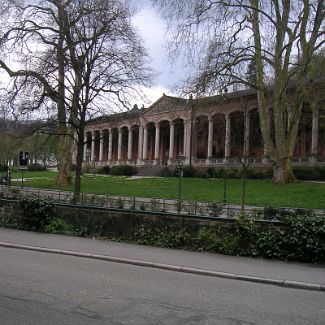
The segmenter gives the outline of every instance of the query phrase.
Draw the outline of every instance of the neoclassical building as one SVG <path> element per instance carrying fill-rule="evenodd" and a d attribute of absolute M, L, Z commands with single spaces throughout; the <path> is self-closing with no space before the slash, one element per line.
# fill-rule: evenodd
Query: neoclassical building
<path fill-rule="evenodd" d="M 148 107 L 139 109 L 136 105 L 129 111 L 96 118 L 87 123 L 85 135 L 84 162 L 90 162 L 96 165 L 130 164 L 136 166 L 150 166 L 177 165 L 177 159 L 181 158 L 185 164 L 204 166 L 213 166 L 227 164 L 235 165 L 240 164 L 245 155 L 251 164 L 261 165 L 270 164 L 267 147 L 263 142 L 261 133 L 257 106 L 256 93 L 250 89 L 226 94 L 198 99 L 187 99 L 168 96 L 164 94 L 158 100 Z M 317 109 L 305 109 L 300 125 L 293 162 L 303 164 L 312 164 L 325 162 L 325 102 L 320 101 L 317 105 Z M 269 124 L 272 129 L 272 107 L 270 103 L 269 108 Z"/>

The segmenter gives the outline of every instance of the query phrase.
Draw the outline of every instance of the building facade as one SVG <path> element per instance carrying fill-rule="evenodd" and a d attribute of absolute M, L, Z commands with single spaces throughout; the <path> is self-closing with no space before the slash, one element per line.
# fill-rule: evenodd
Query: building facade
<path fill-rule="evenodd" d="M 138 109 L 136 105 L 131 111 L 99 117 L 88 122 L 86 127 L 84 147 L 84 163 L 92 163 L 99 166 L 104 165 L 128 164 L 136 166 L 151 166 L 176 165 L 179 159 L 183 160 L 184 164 L 196 166 L 212 166 L 228 164 L 234 165 L 242 163 L 242 158 L 246 157 L 250 164 L 263 165 L 271 164 L 267 147 L 263 142 L 261 133 L 257 105 L 256 94 L 252 89 L 228 94 L 198 99 L 185 99 L 164 95 L 147 108 Z M 300 125 L 293 161 L 297 164 L 320 164 L 325 162 L 325 102 L 320 100 L 313 109 L 305 109 Z M 272 107 L 270 103 L 268 110 L 270 128 L 273 128 Z"/>

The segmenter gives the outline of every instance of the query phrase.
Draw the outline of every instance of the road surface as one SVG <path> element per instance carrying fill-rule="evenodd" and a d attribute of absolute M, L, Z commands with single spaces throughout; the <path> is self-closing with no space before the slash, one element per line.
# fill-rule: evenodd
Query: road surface
<path fill-rule="evenodd" d="M 104 261 L 0 247 L 0 321 L 1 325 L 14 324 L 160 324 L 307 324 L 324 324 L 325 314 L 325 292 L 301 290 L 261 284 L 196 275 L 108 262 Z"/>

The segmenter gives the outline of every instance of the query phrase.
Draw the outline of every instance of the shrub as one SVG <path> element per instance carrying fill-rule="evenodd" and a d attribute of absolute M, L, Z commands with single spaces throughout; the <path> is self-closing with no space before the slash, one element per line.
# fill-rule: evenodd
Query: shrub
<path fill-rule="evenodd" d="M 216 173 L 215 177 L 218 178 L 224 178 L 226 172 L 225 168 L 221 167 L 217 169 L 216 168 Z"/>
<path fill-rule="evenodd" d="M 136 174 L 137 173 L 137 169 L 134 167 L 130 165 L 119 165 L 117 166 L 113 166 L 111 170 L 111 175 L 118 175 L 131 176 Z"/>
<path fill-rule="evenodd" d="M 213 167 L 208 167 L 206 171 L 207 176 L 210 178 L 216 178 L 217 176 L 217 172 L 215 168 Z"/>
<path fill-rule="evenodd" d="M 316 168 L 317 172 L 318 171 L 320 178 L 320 180 L 325 181 L 325 167 L 323 166 L 319 166 L 317 167 Z"/>
<path fill-rule="evenodd" d="M 209 178 L 209 176 L 207 172 L 207 169 L 205 168 L 197 168 L 195 171 L 195 177 L 202 178 Z"/>
<path fill-rule="evenodd" d="M 186 177 L 196 177 L 196 170 L 193 166 L 187 165 L 183 167 L 183 176 Z"/>
<path fill-rule="evenodd" d="M 110 174 L 111 170 L 111 167 L 108 165 L 104 165 L 106 166 L 101 166 L 96 168 L 96 173 L 99 174 L 106 174 L 106 175 Z"/>
<path fill-rule="evenodd" d="M 312 211 L 304 210 L 300 210 L 296 212 L 288 214 L 285 218 L 285 222 L 289 226 L 285 228 L 285 232 L 281 239 L 282 247 L 288 260 L 299 260 L 305 262 L 325 262 L 325 217 L 316 216 Z"/>
<path fill-rule="evenodd" d="M 82 167 L 82 172 L 85 173 L 89 174 L 90 173 L 93 171 L 93 166 L 90 165 L 92 164 L 87 163 L 89 164 L 84 164 Z"/>
<path fill-rule="evenodd" d="M 34 163 L 36 164 L 32 164 L 28 165 L 28 170 L 31 171 L 45 171 L 47 170 L 45 166 L 41 165 L 42 164 Z"/>
<path fill-rule="evenodd" d="M 294 167 L 293 171 L 296 178 L 300 180 L 325 180 L 325 167 L 321 166 L 316 166 L 318 167 Z"/>
<path fill-rule="evenodd" d="M 226 168 L 226 173 L 228 178 L 240 178 L 240 171 L 236 168 L 228 168 L 227 170 Z"/>
<path fill-rule="evenodd" d="M 48 225 L 45 226 L 45 232 L 55 234 L 59 234 L 70 235 L 74 233 L 73 225 L 67 224 L 65 220 L 61 218 L 54 218 L 54 219 L 50 221 Z"/>
<path fill-rule="evenodd" d="M 295 177 L 300 180 L 319 180 L 321 179 L 321 175 L 318 169 L 311 167 L 295 167 L 293 170 Z"/>
<path fill-rule="evenodd" d="M 0 172 L 6 172 L 8 170 L 8 166 L 4 164 L 0 164 Z"/>
<path fill-rule="evenodd" d="M 54 213 L 53 204 L 46 199 L 33 196 L 28 197 L 20 198 L 19 205 L 19 228 L 22 229 L 36 231 L 44 231 L 45 227 L 52 221 L 54 217 Z"/>
<path fill-rule="evenodd" d="M 169 168 L 167 167 L 165 167 L 161 170 L 160 175 L 162 177 L 170 177 L 174 176 L 174 175 L 173 171 Z"/>

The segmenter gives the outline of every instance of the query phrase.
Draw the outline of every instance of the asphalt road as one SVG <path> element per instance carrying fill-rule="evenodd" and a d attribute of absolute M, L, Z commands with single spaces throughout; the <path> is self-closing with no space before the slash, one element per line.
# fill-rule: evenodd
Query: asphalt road
<path fill-rule="evenodd" d="M 0 321 L 2 325 L 15 324 L 187 324 L 324 324 L 325 314 L 325 299 L 324 292 L 301 290 L 225 279 L 200 276 L 89 259 L 4 248 L 0 247 Z"/>

